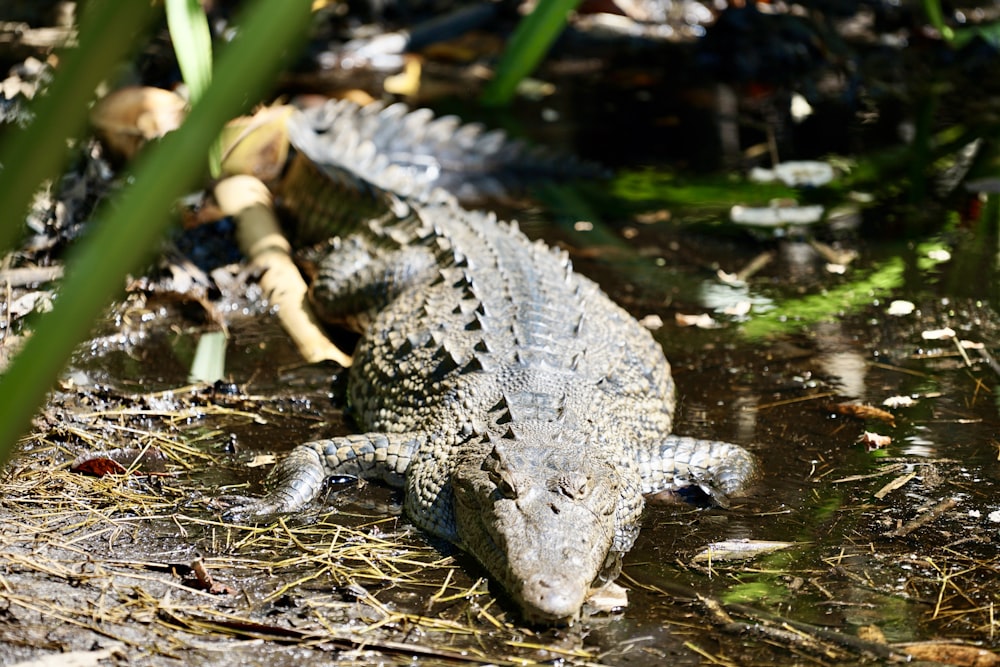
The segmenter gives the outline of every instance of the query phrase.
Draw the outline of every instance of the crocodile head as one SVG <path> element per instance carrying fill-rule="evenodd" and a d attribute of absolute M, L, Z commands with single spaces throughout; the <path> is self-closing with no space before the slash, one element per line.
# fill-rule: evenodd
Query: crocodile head
<path fill-rule="evenodd" d="M 616 533 L 616 514 L 622 485 L 614 465 L 591 454 L 584 439 L 568 444 L 566 436 L 533 429 L 519 434 L 512 429 L 505 438 L 486 438 L 477 455 L 464 457 L 453 473 L 456 529 L 463 548 L 475 556 L 518 605 L 527 621 L 542 624 L 568 624 L 577 619 L 593 583 L 605 573 L 606 563 L 618 561 L 615 554 L 609 556 Z"/>

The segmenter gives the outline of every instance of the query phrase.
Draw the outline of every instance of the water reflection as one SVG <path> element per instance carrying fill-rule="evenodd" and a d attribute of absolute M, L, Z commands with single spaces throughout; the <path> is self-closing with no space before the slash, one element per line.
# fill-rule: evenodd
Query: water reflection
<path fill-rule="evenodd" d="M 717 313 L 729 314 L 733 313 L 746 312 L 745 304 L 749 304 L 755 313 L 765 312 L 773 308 L 773 300 L 765 295 L 750 290 L 748 284 L 743 282 L 722 283 L 717 279 L 704 280 L 699 288 L 698 298 L 703 306 Z"/>
<path fill-rule="evenodd" d="M 938 448 L 935 442 L 926 437 L 931 435 L 929 431 L 924 430 L 924 434 L 916 433 L 906 436 L 901 447 L 900 453 L 905 456 L 911 456 L 923 458 L 933 458 L 939 456 Z"/>
<path fill-rule="evenodd" d="M 845 330 L 841 321 L 817 324 L 815 340 L 819 349 L 816 361 L 830 379 L 838 384 L 841 392 L 847 397 L 860 400 L 866 399 L 868 394 L 866 379 L 869 368 L 869 359 L 858 346 L 850 332 Z"/>

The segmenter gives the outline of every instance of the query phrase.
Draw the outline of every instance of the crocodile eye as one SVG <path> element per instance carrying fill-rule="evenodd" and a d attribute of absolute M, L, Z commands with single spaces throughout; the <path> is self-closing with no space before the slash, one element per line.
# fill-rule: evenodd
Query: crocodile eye
<path fill-rule="evenodd" d="M 564 473 L 560 475 L 554 480 L 554 490 L 566 497 L 573 500 L 579 500 L 587 496 L 592 486 L 590 476 L 583 472 L 576 471 Z"/>
<path fill-rule="evenodd" d="M 488 478 L 497 488 L 500 494 L 506 498 L 513 498 L 517 496 L 517 492 L 510 472 L 506 463 L 504 454 L 495 446 L 484 460 L 481 469 L 487 473 Z"/>
<path fill-rule="evenodd" d="M 501 478 L 496 482 L 498 490 L 505 498 L 512 499 L 516 497 L 516 491 L 512 484 L 506 478 Z"/>
<path fill-rule="evenodd" d="M 508 477 L 500 472 L 495 470 L 488 471 L 488 477 L 493 484 L 495 484 L 500 494 L 506 498 L 511 499 L 516 497 L 516 490 Z"/>

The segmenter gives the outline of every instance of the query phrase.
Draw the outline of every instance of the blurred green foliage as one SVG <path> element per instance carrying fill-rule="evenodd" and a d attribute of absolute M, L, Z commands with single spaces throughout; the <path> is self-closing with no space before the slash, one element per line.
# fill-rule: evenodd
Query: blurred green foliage
<path fill-rule="evenodd" d="M 503 106 L 509 104 L 515 93 L 519 83 L 534 70 L 565 26 L 568 14 L 576 8 L 581 0 L 540 0 L 531 13 L 522 19 L 511 38 L 506 50 L 497 66 L 494 77 L 483 93 L 481 102 L 486 106 Z"/>
<path fill-rule="evenodd" d="M 0 381 L 0 461 L 8 457 L 71 354 L 109 300 L 121 291 L 126 274 L 144 263 L 172 219 L 171 211 L 177 196 L 197 186 L 204 173 L 197 165 L 204 164 L 208 146 L 216 139 L 224 123 L 258 100 L 309 25 L 311 0 L 288 0 L 278 3 L 261 0 L 248 4 L 235 39 L 221 52 L 213 81 L 181 127 L 147 150 L 136 163 L 119 194 L 101 210 L 84 241 L 74 248 L 67 262 L 66 276 L 53 310 L 34 320 L 32 336 Z M 110 75 L 113 69 L 145 33 L 144 28 L 155 15 L 145 2 L 93 1 L 81 22 L 79 46 L 67 53 L 47 94 L 38 102 L 36 120 L 22 132 L 12 133 L 0 151 L 5 168 L 0 174 L 0 199 L 12 213 L 0 236 L 0 245 L 8 248 L 20 234 L 27 203 L 41 181 L 56 174 L 65 157 L 65 140 L 82 132 L 90 99 L 98 82 Z M 34 165 L 35 160 L 17 160 L 17 156 L 31 154 L 45 164 Z"/>
<path fill-rule="evenodd" d="M 165 0 L 166 18 L 178 64 L 188 91 L 189 100 L 193 104 L 199 101 L 210 85 L 212 73 L 212 44 L 208 18 L 204 9 L 198 0 Z M 209 147 L 209 168 L 213 178 L 218 178 L 221 173 L 221 145 L 217 140 Z"/>

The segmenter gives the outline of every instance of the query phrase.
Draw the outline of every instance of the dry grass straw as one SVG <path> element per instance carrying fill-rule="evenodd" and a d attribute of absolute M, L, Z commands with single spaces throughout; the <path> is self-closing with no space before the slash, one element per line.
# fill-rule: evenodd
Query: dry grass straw
<path fill-rule="evenodd" d="M 246 491 L 248 473 L 218 445 L 227 442 L 227 425 L 256 425 L 281 409 L 270 397 L 210 397 L 193 387 L 160 394 L 87 396 L 68 394 L 57 396 L 23 445 L 24 453 L 9 466 L 0 484 L 0 620 L 0 659 L 4 646 L 48 647 L 60 651 L 85 649 L 97 642 L 117 642 L 128 659 L 142 664 L 213 663 L 202 654 L 209 647 L 220 654 L 253 641 L 277 651 L 286 644 L 344 659 L 406 661 L 419 657 L 442 663 L 529 664 L 561 660 L 569 664 L 597 664 L 603 657 L 581 634 L 536 633 L 518 626 L 489 593 L 485 580 L 475 580 L 450 556 L 428 546 L 394 517 L 342 504 L 257 525 L 222 521 L 217 501 L 221 488 Z M 818 567 L 787 569 L 715 563 L 715 575 L 733 580 L 753 576 L 801 578 L 804 587 L 836 607 L 857 599 L 900 600 L 899 582 L 885 563 L 909 567 L 903 590 L 910 610 L 931 633 L 951 638 L 950 652 L 959 639 L 990 642 L 999 628 L 995 612 L 1000 557 L 974 534 L 943 544 L 914 538 L 932 529 L 923 523 L 906 536 L 889 531 L 871 541 L 848 544 Z M 701 614 L 663 621 L 690 638 L 686 649 L 715 664 L 729 664 L 749 639 L 822 665 L 865 658 L 898 661 L 910 648 L 854 638 L 850 633 L 819 628 L 771 613 L 631 578 L 631 567 L 623 580 L 636 592 L 643 589 L 668 605 L 686 597 Z M 157 449 L 166 461 L 166 472 L 151 475 L 134 465 L 127 474 L 94 478 L 71 472 L 68 464 L 80 454 L 125 446 L 138 451 Z M 212 595 L 191 574 L 194 561 L 230 594 Z M 957 514 L 954 509 L 935 515 L 934 530 L 941 531 Z M 718 643 L 719 630 L 732 636 L 734 644 Z M 881 623 L 893 620 L 888 610 L 874 617 Z M 867 510 L 861 506 L 843 510 L 863 516 Z M 51 639 L 53 626 L 62 628 L 58 642 Z"/>
<path fill-rule="evenodd" d="M 106 400 L 100 409 L 76 409 L 43 416 L 38 431 L 23 441 L 24 453 L 10 465 L 0 485 L 0 608 L 17 621 L 0 628 L 0 643 L 34 645 L 56 623 L 69 638 L 59 650 L 86 649 L 96 641 L 118 641 L 129 659 L 188 661 L 192 652 L 236 639 L 260 639 L 276 646 L 288 643 L 345 656 L 365 649 L 406 660 L 418 656 L 453 663 L 530 664 L 559 657 L 592 664 L 594 653 L 581 648 L 546 645 L 496 612 L 484 580 L 470 580 L 451 558 L 417 540 L 392 517 L 340 513 L 280 519 L 266 526 L 222 522 L 214 505 L 219 483 L 240 481 L 232 460 L 214 453 L 212 444 L 225 441 L 223 430 L 212 429 L 213 420 L 258 421 L 260 414 L 245 396 L 238 407 L 188 404 L 174 396 L 178 409 L 140 407 L 154 403 L 150 396 Z M 140 467 L 122 475 L 91 477 L 69 471 L 69 462 L 83 452 L 123 447 L 158 450 L 167 460 L 167 472 L 148 476 Z M 231 595 L 213 595 L 192 585 L 188 565 L 199 556 L 209 576 L 229 587 Z M 188 426 L 196 416 L 197 431 Z"/>

